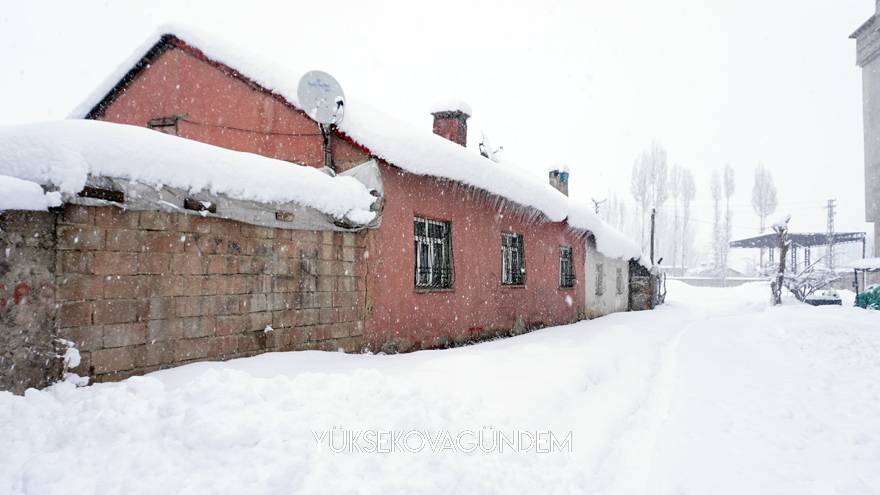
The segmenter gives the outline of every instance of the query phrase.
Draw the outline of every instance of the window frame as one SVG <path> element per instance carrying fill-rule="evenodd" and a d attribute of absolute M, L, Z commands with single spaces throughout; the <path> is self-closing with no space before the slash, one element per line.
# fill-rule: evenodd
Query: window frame
<path fill-rule="evenodd" d="M 419 291 L 449 290 L 453 288 L 454 277 L 452 253 L 452 224 L 448 221 L 434 219 L 419 215 L 413 215 L 413 278 L 414 288 Z M 437 269 L 438 261 L 441 266 Z"/>
<path fill-rule="evenodd" d="M 605 292 L 604 267 L 604 263 L 596 263 L 596 277 L 595 296 L 599 297 L 603 296 Z"/>
<path fill-rule="evenodd" d="M 526 271 L 524 249 L 524 239 L 522 234 L 511 232 L 501 232 L 501 285 L 511 287 L 524 286 Z"/>
<path fill-rule="evenodd" d="M 573 257 L 573 251 L 571 246 L 561 245 L 559 247 L 559 288 L 564 289 L 574 288 L 575 284 L 575 275 Z"/>
<path fill-rule="evenodd" d="M 624 293 L 625 281 L 624 283 L 623 268 L 621 267 L 617 267 L 617 278 L 616 282 L 617 288 L 617 295 L 623 295 Z"/>

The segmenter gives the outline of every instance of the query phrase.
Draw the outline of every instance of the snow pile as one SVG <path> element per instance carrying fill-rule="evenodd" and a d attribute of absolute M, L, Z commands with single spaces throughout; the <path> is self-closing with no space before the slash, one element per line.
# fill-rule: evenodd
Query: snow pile
<path fill-rule="evenodd" d="M 351 177 L 331 177 L 314 168 L 297 165 L 248 153 L 238 152 L 161 133 L 140 127 L 89 120 L 69 120 L 18 126 L 0 127 L 0 173 L 23 180 L 58 188 L 62 193 L 75 194 L 82 190 L 88 175 L 127 179 L 149 185 L 174 187 L 195 192 L 203 190 L 237 199 L 270 203 L 294 202 L 317 209 L 338 218 L 348 217 L 366 224 L 375 216 L 369 209 L 375 199 L 360 182 Z"/>
<path fill-rule="evenodd" d="M 797 303 L 770 308 L 766 283 L 724 289 L 696 288 L 670 281 L 668 303 L 656 311 L 624 313 L 470 347 L 388 356 L 311 352 L 277 353 L 225 362 L 203 362 L 110 384 L 79 388 L 68 382 L 20 397 L 0 392 L 0 492 L 7 493 L 506 493 L 705 494 L 784 493 L 801 494 L 872 493 L 880 481 L 880 313 L 842 307 L 813 307 Z M 452 452 L 336 453 L 316 441 L 316 434 L 335 427 L 345 430 L 507 431 L 549 429 L 560 437 L 571 431 L 571 452 L 542 453 Z"/>
<path fill-rule="evenodd" d="M 459 111 L 469 116 L 473 115 L 472 109 L 468 103 L 461 100 L 456 100 L 443 100 L 434 102 L 431 106 L 430 113 L 447 112 Z"/>
<path fill-rule="evenodd" d="M 20 179 L 6 175 L 0 175 L 0 211 L 7 210 L 29 210 L 44 211 L 51 207 L 61 206 L 61 196 L 59 192 L 44 192 L 41 186 L 34 182 Z"/>
<path fill-rule="evenodd" d="M 511 164 L 502 165 L 424 129 L 416 128 L 347 94 L 344 120 L 337 126 L 340 131 L 357 143 L 371 150 L 374 155 L 410 173 L 450 179 L 505 198 L 520 205 L 537 209 L 551 221 L 560 222 L 568 218 L 577 229 L 593 224 L 597 238 L 610 235 L 612 239 L 598 241 L 599 251 L 612 258 L 640 257 L 641 253 L 634 243 L 621 240 L 624 236 L 601 222 L 593 212 L 561 194 L 546 182 L 537 182 Z M 164 25 L 120 66 L 71 114 L 71 118 L 84 118 L 163 35 L 172 34 L 201 51 L 210 59 L 233 68 L 246 77 L 298 107 L 297 88 L 300 74 L 258 53 L 251 52 L 234 43 L 227 42 L 218 36 L 180 25 Z M 470 114 L 470 107 L 462 102 L 443 102 L 444 110 L 460 109 Z"/>

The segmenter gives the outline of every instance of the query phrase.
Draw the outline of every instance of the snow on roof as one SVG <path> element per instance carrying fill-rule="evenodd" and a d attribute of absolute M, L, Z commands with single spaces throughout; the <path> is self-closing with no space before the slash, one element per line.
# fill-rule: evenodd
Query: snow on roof
<path fill-rule="evenodd" d="M 443 100 L 435 102 L 431 105 L 430 113 L 447 112 L 459 111 L 472 117 L 473 113 L 469 104 L 461 100 L 452 100 Z"/>
<path fill-rule="evenodd" d="M 24 180 L 6 175 L 0 175 L 0 213 L 4 210 L 28 210 L 45 211 L 50 207 L 61 206 L 61 196 L 59 192 L 44 192 L 41 186 L 34 182 Z"/>
<path fill-rule="evenodd" d="M 0 173 L 33 183 L 51 186 L 63 193 L 76 194 L 83 189 L 88 175 L 120 178 L 155 186 L 170 186 L 193 192 L 206 191 L 236 199 L 271 203 L 294 202 L 311 207 L 340 219 L 346 217 L 359 223 L 369 223 L 376 214 L 369 209 L 375 199 L 363 184 L 352 177 L 330 177 L 317 169 L 248 153 L 234 151 L 134 126 L 91 120 L 67 120 L 36 124 L 0 127 Z M 18 184 L 23 192 L 29 186 Z"/>
<path fill-rule="evenodd" d="M 867 258 L 856 260 L 846 265 L 847 268 L 851 269 L 874 270 L 880 270 L 880 257 L 874 257 L 872 258 Z"/>
<path fill-rule="evenodd" d="M 570 225 L 576 228 L 589 228 L 597 238 L 597 249 L 606 256 L 617 258 L 638 258 L 642 253 L 636 244 L 600 220 L 594 212 L 563 195 L 546 182 L 538 182 L 516 167 L 500 164 L 435 134 L 429 130 L 416 128 L 350 96 L 347 90 L 345 118 L 336 128 L 357 143 L 367 148 L 377 157 L 410 173 L 449 179 L 477 188 L 541 212 L 551 221 L 561 222 L 568 218 Z M 84 118 L 165 35 L 172 35 L 199 50 L 210 59 L 233 68 L 247 78 L 299 108 L 297 88 L 300 75 L 275 61 L 193 28 L 177 25 L 164 25 L 98 87 L 96 91 L 73 112 L 71 118 Z M 470 110 L 469 106 L 458 103 L 458 107 Z"/>

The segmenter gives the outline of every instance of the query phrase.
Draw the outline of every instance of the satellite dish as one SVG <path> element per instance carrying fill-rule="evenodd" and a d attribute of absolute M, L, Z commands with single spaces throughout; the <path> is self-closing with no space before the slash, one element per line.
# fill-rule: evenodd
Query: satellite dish
<path fill-rule="evenodd" d="M 298 83 L 297 96 L 302 109 L 314 120 L 322 125 L 336 124 L 342 121 L 344 113 L 344 94 L 340 85 L 331 75 L 325 72 L 314 70 L 303 75 Z"/>

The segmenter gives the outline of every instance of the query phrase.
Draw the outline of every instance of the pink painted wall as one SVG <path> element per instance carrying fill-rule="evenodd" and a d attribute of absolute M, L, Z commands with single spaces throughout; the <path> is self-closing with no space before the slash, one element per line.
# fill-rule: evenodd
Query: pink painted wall
<path fill-rule="evenodd" d="M 459 341 L 512 328 L 519 316 L 529 328 L 575 321 L 583 311 L 583 241 L 562 223 L 525 222 L 511 207 L 498 211 L 488 196 L 452 182 L 407 173 L 383 163 L 382 173 L 386 196 L 382 226 L 368 238 L 367 297 L 372 306 L 367 311 L 365 339 L 375 346 L 388 341 L 398 342 L 402 349 L 444 345 L 443 335 Z M 453 289 L 427 292 L 414 288 L 413 216 L 452 222 Z M 501 281 L 501 233 L 506 231 L 523 234 L 526 272 L 524 287 L 502 286 Z M 572 246 L 576 280 L 573 288 L 559 289 L 559 245 Z"/>
<path fill-rule="evenodd" d="M 303 113 L 296 111 L 273 96 L 257 90 L 242 80 L 232 77 L 216 65 L 180 48 L 172 48 L 160 55 L 106 110 L 102 120 L 146 127 L 148 121 L 158 117 L 187 114 L 187 120 L 179 123 L 179 136 L 235 150 L 250 152 L 273 158 L 319 167 L 323 165 L 322 140 L 317 125 Z M 368 154 L 337 135 L 333 142 L 333 156 L 342 171 L 368 158 Z"/>
<path fill-rule="evenodd" d="M 408 174 L 383 162 L 381 167 L 385 191 L 385 203 L 381 228 L 367 233 L 367 297 L 364 340 L 375 350 L 392 341 L 401 350 L 445 345 L 449 340 L 462 341 L 513 328 L 519 318 L 528 327 L 574 322 L 583 312 L 583 242 L 561 223 L 526 222 L 511 208 L 498 209 L 486 195 L 448 181 Z M 205 59 L 185 46 L 172 48 L 158 57 L 106 110 L 103 120 L 143 126 L 152 118 L 187 113 L 190 120 L 208 125 L 180 122 L 179 136 L 228 148 L 315 166 L 322 165 L 321 141 L 315 122 L 284 102 L 231 75 L 228 69 Z M 454 288 L 445 291 L 421 292 L 414 289 L 413 219 L 415 215 L 452 222 Z M 526 279 L 524 287 L 501 286 L 500 238 L 502 230 L 524 234 Z M 341 137 L 334 139 L 333 156 L 341 170 L 369 158 L 369 152 Z M 574 288 L 558 289 L 559 245 L 572 246 L 576 277 Z M 289 136 L 284 134 L 312 134 L 304 136 Z"/>

